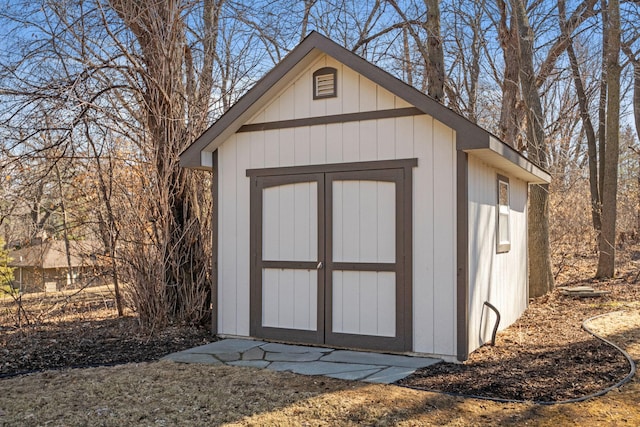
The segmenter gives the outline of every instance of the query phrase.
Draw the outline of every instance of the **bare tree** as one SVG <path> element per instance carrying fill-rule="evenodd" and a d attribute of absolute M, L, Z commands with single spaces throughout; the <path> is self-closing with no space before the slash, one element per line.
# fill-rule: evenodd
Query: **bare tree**
<path fill-rule="evenodd" d="M 522 119 L 522 111 L 517 108 L 519 97 L 519 76 L 520 60 L 518 27 L 515 13 L 509 14 L 507 2 L 501 0 L 497 0 L 500 13 L 500 19 L 498 27 L 499 40 L 503 50 L 504 64 L 504 68 L 502 84 L 502 98 L 499 128 L 498 134 L 503 141 L 512 146 L 522 149 L 522 144 L 519 144 L 517 140 Z"/>
<path fill-rule="evenodd" d="M 606 76 L 603 80 L 606 85 L 607 94 L 606 101 L 606 116 L 604 156 L 599 159 L 604 166 L 602 182 L 602 227 L 598 242 L 599 255 L 598 266 L 596 277 L 604 278 L 613 276 L 615 272 L 615 252 L 617 209 L 618 170 L 619 148 L 620 98 L 620 85 L 621 67 L 619 61 L 619 57 L 621 46 L 621 33 L 620 4 L 618 0 L 610 0 L 605 5 L 605 0 L 602 5 L 606 7 L 606 13 L 603 17 L 604 26 L 603 51 L 605 62 Z"/>
<path fill-rule="evenodd" d="M 439 1 L 435 0 L 423 0 L 427 15 L 421 25 L 426 35 L 426 43 L 422 38 L 419 32 L 411 25 L 406 26 L 407 30 L 414 40 L 415 44 L 423 59 L 427 85 L 427 94 L 440 102 L 444 102 L 444 92 L 445 78 L 443 44 L 440 32 L 440 12 Z M 394 0 L 387 0 L 404 22 L 409 23 L 415 21 L 409 18 L 401 6 Z"/>
<path fill-rule="evenodd" d="M 97 166 L 95 190 L 103 203 L 105 215 L 96 217 L 108 232 L 105 246 L 112 261 L 120 260 L 119 271 L 128 272 L 128 282 L 150 291 L 136 300 L 143 323 L 153 326 L 171 322 L 200 323 L 209 318 L 211 243 L 209 235 L 210 203 L 207 174 L 179 169 L 178 154 L 210 124 L 213 101 L 220 95 L 220 87 L 214 81 L 218 58 L 219 22 L 224 0 L 207 0 L 201 3 L 179 1 L 142 3 L 129 1 L 67 3 L 56 0 L 42 0 L 42 7 L 26 3 L 21 11 L 12 4 L 1 17 L 17 28 L 30 24 L 37 37 L 26 39 L 18 29 L 14 35 L 23 42 L 21 55 L 5 56 L 0 71 L 6 103 L 3 128 L 13 136 L 12 151 L 24 159 L 57 152 L 74 160 L 81 149 Z M 124 193 L 117 208 L 112 205 L 115 199 L 106 181 L 108 173 L 103 166 L 111 153 L 103 153 L 95 143 L 96 136 L 108 129 L 123 144 L 131 145 L 129 168 L 144 179 L 122 184 L 117 189 Z M 50 142 L 30 151 L 23 147 L 43 133 L 49 135 Z M 155 298 L 157 311 L 144 313 L 142 301 Z M 21 15 L 34 6 L 43 12 Z M 135 212 L 135 219 L 123 212 Z M 143 256 L 127 256 L 136 251 Z M 115 210 L 123 213 L 116 218 Z"/>
<path fill-rule="evenodd" d="M 560 25 L 564 37 L 568 40 L 567 51 L 569 62 L 573 77 L 577 100 L 588 149 L 588 163 L 590 190 L 592 222 L 595 230 L 600 230 L 601 226 L 601 219 L 600 210 L 601 202 L 598 179 L 597 142 L 596 135 L 589 112 L 588 99 L 573 42 L 573 38 L 569 32 L 570 30 L 566 22 L 566 8 L 564 0 L 558 0 Z"/>
<path fill-rule="evenodd" d="M 536 76 L 533 65 L 533 59 L 534 51 L 533 46 L 534 36 L 530 26 L 525 4 L 525 0 L 511 0 L 512 11 L 516 18 L 518 30 L 519 58 L 519 78 L 523 102 L 526 108 L 526 118 L 527 152 L 531 160 L 542 167 L 548 167 L 542 106 L 536 83 Z M 551 265 L 549 238 L 549 222 L 548 186 L 535 184 L 530 186 L 528 217 L 529 279 L 529 296 L 540 296 L 551 290 L 554 282 Z"/>

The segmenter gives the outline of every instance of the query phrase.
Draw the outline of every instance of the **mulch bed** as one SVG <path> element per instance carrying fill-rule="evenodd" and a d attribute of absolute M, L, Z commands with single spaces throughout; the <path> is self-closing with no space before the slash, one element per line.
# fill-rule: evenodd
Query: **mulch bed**
<path fill-rule="evenodd" d="M 86 320 L 47 323 L 18 329 L 0 327 L 0 378 L 28 372 L 71 367 L 86 367 L 122 364 L 132 362 L 154 361 L 170 353 L 183 350 L 213 341 L 210 332 L 203 328 L 172 326 L 155 333 L 151 333 L 142 331 L 135 317 L 124 317 L 119 319 Z"/>
<path fill-rule="evenodd" d="M 640 285 L 619 280 L 610 283 L 582 282 L 597 289 L 610 291 L 610 295 L 593 298 L 581 298 L 565 296 L 556 290 L 547 295 L 531 301 L 528 309 L 516 323 L 498 334 L 495 347 L 487 345 L 473 352 L 468 360 L 461 364 L 443 363 L 421 370 L 401 381 L 400 385 L 422 389 L 493 398 L 550 402 L 579 398 L 599 391 L 615 384 L 628 374 L 629 368 L 627 361 L 619 352 L 581 329 L 582 322 L 592 316 L 619 310 L 627 305 L 636 307 L 640 298 Z"/>
<path fill-rule="evenodd" d="M 558 285 L 588 285 L 600 290 L 612 291 L 608 295 L 595 298 L 579 298 L 564 296 L 557 290 L 543 297 L 531 301 L 528 309 L 517 323 L 498 334 L 495 347 L 485 346 L 472 353 L 464 364 L 440 364 L 418 371 L 399 384 L 421 389 L 505 399 L 544 401 L 557 401 L 581 397 L 599 391 L 616 383 L 628 373 L 627 361 L 617 352 L 581 329 L 582 321 L 595 315 L 618 310 L 627 306 L 638 308 L 640 299 L 640 285 L 636 284 L 637 271 L 624 278 L 608 282 L 577 281 L 573 283 L 559 281 Z M 0 322 L 0 378 L 33 371 L 71 367 L 85 367 L 157 360 L 167 354 L 207 343 L 214 340 L 206 329 L 173 326 L 154 333 L 142 332 L 135 317 L 113 318 L 113 309 L 96 317 L 84 315 L 79 320 L 71 318 L 65 321 L 45 322 L 31 327 L 13 328 L 5 322 Z"/>

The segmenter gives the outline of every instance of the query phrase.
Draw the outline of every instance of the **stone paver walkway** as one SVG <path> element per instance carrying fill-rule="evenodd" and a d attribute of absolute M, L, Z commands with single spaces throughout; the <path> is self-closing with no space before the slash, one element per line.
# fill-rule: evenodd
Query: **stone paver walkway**
<path fill-rule="evenodd" d="M 441 361 L 439 359 L 333 349 L 329 348 L 282 344 L 240 339 L 226 339 L 169 355 L 162 359 L 185 363 L 224 364 L 230 365 L 271 369 L 275 371 L 287 371 L 307 375 L 319 375 L 348 380 L 358 380 L 374 383 L 393 383 L 413 373 L 416 369 L 429 366 Z"/>

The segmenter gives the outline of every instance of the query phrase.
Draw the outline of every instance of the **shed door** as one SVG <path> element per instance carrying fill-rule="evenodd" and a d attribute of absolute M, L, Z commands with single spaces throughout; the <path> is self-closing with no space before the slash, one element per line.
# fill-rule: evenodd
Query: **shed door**
<path fill-rule="evenodd" d="M 259 177 L 252 184 L 252 234 L 253 256 L 252 269 L 251 334 L 257 337 L 358 348 L 402 351 L 410 349 L 410 297 L 405 285 L 405 173 L 411 169 L 386 169 L 349 172 L 335 172 Z"/>

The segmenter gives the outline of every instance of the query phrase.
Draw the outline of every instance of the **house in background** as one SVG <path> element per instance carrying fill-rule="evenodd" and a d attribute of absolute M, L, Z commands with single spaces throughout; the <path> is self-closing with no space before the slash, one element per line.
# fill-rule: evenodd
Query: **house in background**
<path fill-rule="evenodd" d="M 22 292 L 47 292 L 65 289 L 84 285 L 88 279 L 94 278 L 98 266 L 97 259 L 100 253 L 100 249 L 95 241 L 69 241 L 69 258 L 68 260 L 66 246 L 64 241 L 54 240 L 49 240 L 11 251 L 9 255 L 10 261 L 7 266 L 14 268 L 14 287 Z"/>
<path fill-rule="evenodd" d="M 180 155 L 183 167 L 212 170 L 214 259 L 213 263 L 214 333 L 279 341 L 429 355 L 461 361 L 490 338 L 496 317 L 484 302 L 494 305 L 502 316 L 501 329 L 514 322 L 526 308 L 528 299 L 527 216 L 528 184 L 550 182 L 550 175 L 482 128 L 314 31 L 187 149 Z"/>

